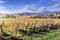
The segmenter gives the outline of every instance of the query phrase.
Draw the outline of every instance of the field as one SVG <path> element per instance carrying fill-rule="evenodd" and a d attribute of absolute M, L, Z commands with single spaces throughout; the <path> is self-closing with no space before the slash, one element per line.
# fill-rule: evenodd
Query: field
<path fill-rule="evenodd" d="M 12 38 L 15 38 L 21 40 L 59 40 L 60 38 L 60 28 L 59 30 L 60 26 L 60 19 L 56 19 L 58 18 L 54 19 L 48 18 L 49 19 L 43 18 L 39 19 L 41 18 L 31 18 L 24 16 L 21 17 L 13 18 L 0 18 L 0 32 L 1 30 L 0 34 L 2 38 L 3 37 L 5 39 L 11 39 L 12 40 Z"/>

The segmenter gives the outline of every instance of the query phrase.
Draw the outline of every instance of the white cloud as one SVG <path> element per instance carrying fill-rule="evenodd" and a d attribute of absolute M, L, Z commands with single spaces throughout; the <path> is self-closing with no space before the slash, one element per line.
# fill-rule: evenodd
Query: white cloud
<path fill-rule="evenodd" d="M 55 4 L 47 8 L 48 11 L 52 11 L 52 12 L 56 11 L 60 11 L 60 4 Z"/>
<path fill-rule="evenodd" d="M 26 5 L 20 9 L 16 10 L 16 12 L 21 12 L 19 13 L 27 12 L 36 13 L 43 12 L 45 9 L 45 7 L 35 7 L 38 5 L 33 4 L 31 5 Z"/>
<path fill-rule="evenodd" d="M 51 0 L 54 2 L 58 4 L 60 4 L 60 0 Z"/>
<path fill-rule="evenodd" d="M 0 10 L 5 9 L 7 7 L 1 6 L 0 5 Z"/>
<path fill-rule="evenodd" d="M 6 10 L 0 10 L 0 13 L 5 14 L 10 14 L 10 11 Z"/>
<path fill-rule="evenodd" d="M 30 5 L 26 5 L 20 9 L 13 11 L 18 13 L 19 11 L 21 13 L 26 12 L 37 13 L 48 11 L 52 12 L 56 11 L 60 11 L 60 4 L 56 3 L 58 4 L 55 4 L 49 7 L 43 7 L 45 6 L 39 7 L 35 7 L 38 6 L 34 4 Z"/>
<path fill-rule="evenodd" d="M 11 11 L 6 9 L 8 8 L 4 6 L 1 6 L 0 4 L 0 13 L 4 14 L 8 14 L 12 12 Z"/>
<path fill-rule="evenodd" d="M 57 2 L 55 4 L 47 8 L 47 10 L 52 12 L 56 11 L 60 11 L 60 0 L 52 0 L 53 2 Z"/>
<path fill-rule="evenodd" d="M 4 6 L 0 6 L 0 13 L 6 14 L 15 13 L 20 13 L 27 12 L 36 13 L 43 12 L 45 9 L 45 7 L 35 7 L 38 5 L 32 4 L 30 5 L 26 5 L 23 7 L 19 9 L 12 10 L 8 10 L 8 8 Z M 13 7 L 12 5 L 11 7 Z"/>
<path fill-rule="evenodd" d="M 18 13 L 29 12 L 34 13 L 38 13 L 46 11 L 52 11 L 50 12 L 56 11 L 60 11 L 60 4 L 56 3 L 58 4 L 55 4 L 49 7 L 43 7 L 45 6 L 39 7 L 38 8 L 36 4 L 26 5 L 24 7 L 13 10 L 8 10 L 8 7 L 2 6 L 0 4 L 0 13 L 7 14 L 14 13 Z M 13 7 L 11 4 L 10 7 Z"/>
<path fill-rule="evenodd" d="M 5 1 L 1 0 L 0 1 L 0 3 L 5 3 Z"/>

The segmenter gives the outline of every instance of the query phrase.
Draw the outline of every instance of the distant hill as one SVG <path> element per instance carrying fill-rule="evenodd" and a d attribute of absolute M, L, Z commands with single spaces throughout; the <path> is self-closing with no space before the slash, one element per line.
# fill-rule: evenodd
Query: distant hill
<path fill-rule="evenodd" d="M 26 16 L 37 15 L 41 15 L 41 13 L 18 13 L 18 15 L 22 16 Z"/>
<path fill-rule="evenodd" d="M 14 13 L 20 15 L 21 16 L 25 16 L 36 15 L 42 15 L 53 14 L 55 13 L 60 14 L 60 12 L 48 12 L 36 13 L 24 12 L 26 13 Z"/>
<path fill-rule="evenodd" d="M 0 17 L 6 17 L 7 18 L 11 17 L 12 18 L 16 18 L 18 16 L 31 16 L 33 18 L 54 18 L 59 17 L 60 19 L 60 12 L 51 12 L 39 13 L 31 13 L 27 12 L 25 13 L 16 13 L 8 14 L 4 14 L 0 13 Z"/>

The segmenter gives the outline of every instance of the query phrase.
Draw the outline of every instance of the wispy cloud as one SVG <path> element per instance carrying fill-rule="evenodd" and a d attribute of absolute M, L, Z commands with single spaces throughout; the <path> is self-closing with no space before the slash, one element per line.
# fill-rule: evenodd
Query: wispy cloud
<path fill-rule="evenodd" d="M 7 9 L 8 8 L 4 6 L 0 6 L 0 13 L 7 14 L 11 13 L 11 11 Z"/>
<path fill-rule="evenodd" d="M 5 14 L 10 14 L 10 11 L 6 10 L 0 10 L 0 13 Z"/>
<path fill-rule="evenodd" d="M 1 0 L 0 1 L 0 3 L 5 3 L 5 1 Z"/>
<path fill-rule="evenodd" d="M 53 2 L 57 2 L 51 6 L 46 9 L 51 12 L 60 11 L 60 0 L 52 0 Z"/>
<path fill-rule="evenodd" d="M 1 6 L 0 5 L 0 10 L 5 9 L 7 7 Z"/>
<path fill-rule="evenodd" d="M 45 7 L 35 7 L 38 5 L 33 4 L 31 5 L 26 5 L 20 9 L 16 11 L 19 11 L 20 13 L 25 12 L 37 13 L 42 12 L 45 10 Z"/>
<path fill-rule="evenodd" d="M 60 2 L 60 0 L 51 0 L 57 3 L 50 5 L 52 6 L 45 7 L 47 6 L 40 6 L 37 4 L 27 4 L 24 6 L 22 6 L 24 7 L 18 6 L 22 8 L 18 8 L 14 6 L 11 4 L 8 5 L 8 7 L 3 5 L 0 5 L 0 13 L 4 13 L 2 14 L 6 13 L 4 14 L 8 13 L 6 14 L 13 13 L 19 13 L 28 12 L 35 13 L 39 13 L 47 11 L 53 12 L 56 11 L 60 11 L 60 3 L 57 2 Z M 3 3 L 5 3 L 5 1 L 0 0 L 0 4 Z M 15 7 L 17 9 L 12 9 Z M 40 1 L 41 1 L 42 0 L 40 0 Z"/>
<path fill-rule="evenodd" d="M 47 10 L 52 12 L 56 11 L 60 11 L 60 4 L 55 4 L 47 8 Z"/>
<path fill-rule="evenodd" d="M 49 7 L 45 7 L 43 6 L 39 7 L 35 7 L 38 5 L 32 4 L 30 5 L 26 5 L 23 7 L 18 9 L 12 10 L 8 10 L 7 7 L 3 6 L 0 6 L 0 13 L 6 13 L 4 14 L 15 13 L 19 13 L 28 12 L 35 13 L 39 13 L 47 11 L 53 12 L 56 11 L 60 11 L 60 4 L 55 4 Z"/>

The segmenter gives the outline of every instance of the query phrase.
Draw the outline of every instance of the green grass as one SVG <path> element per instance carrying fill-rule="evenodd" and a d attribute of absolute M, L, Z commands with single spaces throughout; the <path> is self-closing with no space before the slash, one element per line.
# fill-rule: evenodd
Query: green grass
<path fill-rule="evenodd" d="M 40 34 L 35 34 L 29 35 L 29 36 L 24 34 L 21 32 L 18 34 L 22 36 L 21 37 L 20 38 L 24 40 L 60 40 L 60 29 L 56 29 L 58 30 L 51 30 L 48 32 L 43 32 Z M 5 37 L 8 38 L 12 36 L 7 36 L 9 37 Z M 6 31 L 5 27 L 4 30 L 5 31 Z M 9 33 L 7 32 L 6 32 L 7 34 Z M 21 35 L 25 35 L 23 36 Z"/>
<path fill-rule="evenodd" d="M 35 34 L 29 35 L 29 36 L 22 33 L 19 34 L 21 35 L 25 35 L 19 38 L 22 38 L 20 39 L 27 40 L 60 40 L 60 29 L 56 29 L 58 30 L 50 30 L 50 32 L 43 32 L 40 34 Z M 10 36 L 5 37 L 7 38 L 8 37 L 9 39 Z"/>
<path fill-rule="evenodd" d="M 23 38 L 20 37 L 21 39 L 26 40 L 60 40 L 60 29 L 56 29 L 58 30 L 52 30 L 49 32 L 44 32 L 40 34 L 34 34 L 27 36 L 29 35 L 25 35 L 21 37 Z M 9 39 L 10 36 L 5 37 L 7 38 L 8 37 Z M 22 32 L 21 36 L 22 34 L 23 34 Z"/>
<path fill-rule="evenodd" d="M 23 40 L 60 40 L 60 29 L 56 29 L 58 30 L 52 30 L 49 32 L 44 32 L 41 34 L 34 34 L 30 36 L 25 36 L 24 35 Z"/>

